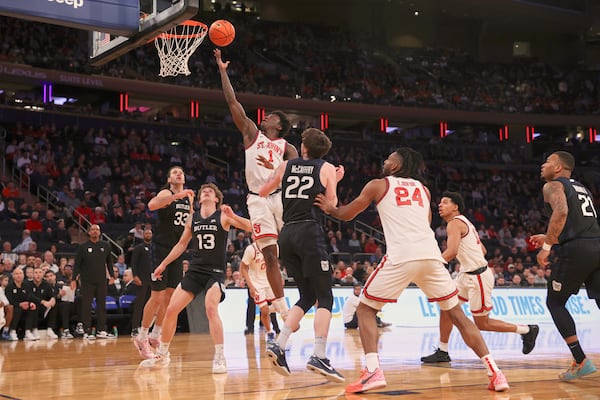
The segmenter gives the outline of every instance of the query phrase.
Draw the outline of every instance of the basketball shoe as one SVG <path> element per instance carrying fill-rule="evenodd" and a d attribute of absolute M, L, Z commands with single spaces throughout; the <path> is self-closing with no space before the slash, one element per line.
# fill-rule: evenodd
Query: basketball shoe
<path fill-rule="evenodd" d="M 291 374 L 290 370 L 287 364 L 285 353 L 277 343 L 267 344 L 266 355 L 271 361 L 274 367 L 276 372 L 284 376 L 290 376 Z"/>
<path fill-rule="evenodd" d="M 594 373 L 597 369 L 593 364 L 590 359 L 586 358 L 582 363 L 578 364 L 574 361 L 572 364 L 567 370 L 559 375 L 559 380 L 564 381 L 568 381 L 580 378 L 587 375 Z"/>
<path fill-rule="evenodd" d="M 224 356 L 222 355 L 215 355 L 215 357 L 213 361 L 212 372 L 214 374 L 220 374 L 227 373 L 227 369 L 226 360 Z"/>
<path fill-rule="evenodd" d="M 490 378 L 489 376 L 490 382 L 488 386 L 488 390 L 496 391 L 497 392 L 501 392 L 506 390 L 510 388 L 507 381 L 504 375 L 501 371 L 496 371 Z"/>
<path fill-rule="evenodd" d="M 366 367 L 361 371 L 361 375 L 358 381 L 355 382 L 346 386 L 345 391 L 347 393 L 361 393 L 365 391 L 382 388 L 386 386 L 387 384 L 385 377 L 381 369 L 379 368 L 370 373 Z"/>
<path fill-rule="evenodd" d="M 529 325 L 530 329 L 528 333 L 521 335 L 523 343 L 522 350 L 522 354 L 529 354 L 534 348 L 536 343 L 536 339 L 539 333 L 539 325 Z"/>
<path fill-rule="evenodd" d="M 153 347 L 158 348 L 160 344 L 160 335 L 156 335 L 150 334 L 148 336 L 148 343 Z"/>
<path fill-rule="evenodd" d="M 341 383 L 345 381 L 345 378 L 337 371 L 331 366 L 329 359 L 325 358 L 319 358 L 313 354 L 309 359 L 306 365 L 307 369 L 313 372 L 323 375 L 327 379 L 332 382 Z"/>
<path fill-rule="evenodd" d="M 436 348 L 436 350 L 431 354 L 427 356 L 421 357 L 421 361 L 424 363 L 429 363 L 450 362 L 451 360 L 450 356 L 449 358 L 449 353 L 438 348 Z"/>
<path fill-rule="evenodd" d="M 170 362 L 170 353 L 168 352 L 164 354 L 158 353 L 151 358 L 144 360 L 140 362 L 140 367 L 150 368 L 163 367 L 168 366 Z"/>
<path fill-rule="evenodd" d="M 154 357 L 154 354 L 148 341 L 149 340 L 142 340 L 138 334 L 133 340 L 134 345 L 138 351 L 141 357 L 145 359 L 150 359 Z"/>

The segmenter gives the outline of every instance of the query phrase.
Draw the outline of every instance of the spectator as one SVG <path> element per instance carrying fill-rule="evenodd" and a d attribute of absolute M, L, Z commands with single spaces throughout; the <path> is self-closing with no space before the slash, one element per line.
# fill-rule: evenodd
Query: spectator
<path fill-rule="evenodd" d="M 103 225 L 107 223 L 107 218 L 103 208 L 99 206 L 98 206 L 94 208 L 94 212 L 93 213 L 90 217 L 90 223 L 93 224 Z"/>
<path fill-rule="evenodd" d="M 18 198 L 22 197 L 21 196 L 19 189 L 18 189 L 13 181 L 9 181 L 6 185 L 2 190 L 2 197 L 5 199 Z"/>
<path fill-rule="evenodd" d="M 71 241 L 71 236 L 69 232 L 66 228 L 64 219 L 57 220 L 57 224 L 56 228 L 52 230 L 50 237 L 50 242 L 58 244 L 71 244 L 72 240 Z"/>
<path fill-rule="evenodd" d="M 14 252 L 17 253 L 24 253 L 29 252 L 31 247 L 30 244 L 34 242 L 32 238 L 31 237 L 31 233 L 28 229 L 24 229 L 22 233 L 22 241 L 14 248 Z"/>
<path fill-rule="evenodd" d="M 4 241 L 3 244 L 2 249 L 2 253 L 0 253 L 0 261 L 4 262 L 6 259 L 10 259 L 14 265 L 18 259 L 18 255 L 17 253 L 13 251 L 11 243 L 8 241 Z"/>
<path fill-rule="evenodd" d="M 375 253 L 377 248 L 379 247 L 375 241 L 376 240 L 372 237 L 369 237 L 364 247 L 364 252 L 367 253 Z"/>
<path fill-rule="evenodd" d="M 25 229 L 29 230 L 32 234 L 34 232 L 41 233 L 43 229 L 42 221 L 39 218 L 39 212 L 37 211 L 32 211 L 30 218 L 25 221 Z"/>
<path fill-rule="evenodd" d="M 352 267 L 348 267 L 345 269 L 345 273 L 341 280 L 340 284 L 343 286 L 353 286 L 360 285 L 360 283 L 353 275 L 354 269 L 353 271 Z"/>

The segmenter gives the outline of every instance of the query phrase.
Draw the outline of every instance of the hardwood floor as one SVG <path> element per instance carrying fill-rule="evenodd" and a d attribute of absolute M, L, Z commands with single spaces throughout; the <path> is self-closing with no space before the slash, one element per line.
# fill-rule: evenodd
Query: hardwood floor
<path fill-rule="evenodd" d="M 171 363 L 169 367 L 150 371 L 137 368 L 140 360 L 130 337 L 121 336 L 116 340 L 98 340 L 89 343 L 79 339 L 66 341 L 56 340 L 42 340 L 35 342 L 0 342 L 0 399 L 131 399 L 150 400 L 201 399 L 387 399 L 398 397 L 405 399 L 442 399 L 455 400 L 478 399 L 514 399 L 531 400 L 560 399 L 600 400 L 600 372 L 571 383 L 558 382 L 557 375 L 570 364 L 570 354 L 552 325 L 542 325 L 536 348 L 529 356 L 521 355 L 520 337 L 514 334 L 483 333 L 498 364 L 503 370 L 511 386 L 509 391 L 502 393 L 488 391 L 485 370 L 478 359 L 464 344 L 456 332 L 452 335 L 450 347 L 451 363 L 435 365 L 422 365 L 418 358 L 430 352 L 437 343 L 437 329 L 392 327 L 381 330 L 380 355 L 388 386 L 383 389 L 358 395 L 344 395 L 344 384 L 333 384 L 305 369 L 305 364 L 312 351 L 313 336 L 310 331 L 300 331 L 292 336 L 287 357 L 292 373 L 291 377 L 282 377 L 274 372 L 264 354 L 264 333 L 248 336 L 239 333 L 226 335 L 227 374 L 215 375 L 211 374 L 213 347 L 209 336 L 202 334 L 178 334 L 171 345 Z M 329 338 L 328 356 L 334 366 L 346 377 L 347 383 L 356 380 L 363 365 L 363 358 L 358 332 L 333 329 Z M 600 333 L 598 325 L 579 328 L 581 342 L 588 355 L 596 364 L 600 366 L 600 341 L 593 336 Z"/>

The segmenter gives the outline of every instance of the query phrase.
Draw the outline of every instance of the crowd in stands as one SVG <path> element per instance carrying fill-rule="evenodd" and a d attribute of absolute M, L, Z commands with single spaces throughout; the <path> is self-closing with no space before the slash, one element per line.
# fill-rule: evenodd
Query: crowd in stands
<path fill-rule="evenodd" d="M 503 63 L 482 62 L 460 50 L 431 48 L 415 49 L 384 48 L 381 41 L 374 41 L 367 33 L 317 25 L 272 22 L 245 15 L 229 14 L 228 18 L 236 25 L 237 37 L 233 44 L 224 50 L 224 57 L 233 61 L 228 71 L 236 85 L 237 92 L 304 98 L 402 106 L 514 113 L 587 114 L 600 112 L 598 97 L 598 75 L 581 65 L 551 65 L 536 59 L 521 59 Z M 220 90 L 220 81 L 209 41 L 205 40 L 188 62 L 192 75 L 173 78 L 158 78 L 159 59 L 152 44 L 140 47 L 101 67 L 91 67 L 88 63 L 88 35 L 85 31 L 0 16 L 0 60 L 59 70 L 145 80 Z"/>

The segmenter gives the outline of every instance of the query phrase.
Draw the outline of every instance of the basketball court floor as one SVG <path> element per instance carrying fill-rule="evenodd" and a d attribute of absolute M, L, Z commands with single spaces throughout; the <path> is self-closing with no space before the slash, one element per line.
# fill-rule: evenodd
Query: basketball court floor
<path fill-rule="evenodd" d="M 142 400 L 207 399 L 431 399 L 465 400 L 470 399 L 513 399 L 532 400 L 555 399 L 600 399 L 600 372 L 571 383 L 560 382 L 557 377 L 570 363 L 570 354 L 553 325 L 545 324 L 541 326 L 536 348 L 527 356 L 521 354 L 521 343 L 519 335 L 504 333 L 483 333 L 498 364 L 503 370 L 511 386 L 508 392 L 496 393 L 487 390 L 486 371 L 474 354 L 464 344 L 455 330 L 451 336 L 450 351 L 452 362 L 436 365 L 422 365 L 418 358 L 432 352 L 437 343 L 437 329 L 394 326 L 381 329 L 380 356 L 388 384 L 386 388 L 363 394 L 344 395 L 344 384 L 329 383 L 325 379 L 306 370 L 305 364 L 312 351 L 312 331 L 303 329 L 291 337 L 286 357 L 293 376 L 283 377 L 275 373 L 265 355 L 264 332 L 256 331 L 255 335 L 244 336 L 242 332 L 226 334 L 225 346 L 229 372 L 217 376 L 211 373 L 213 350 L 209 334 L 177 334 L 171 345 L 171 363 L 169 367 L 155 370 L 143 370 L 137 367 L 140 360 L 129 336 L 122 336 L 115 340 L 98 340 L 90 342 L 77 339 L 67 341 L 42 339 L 36 342 L 0 342 L 0 399 L 138 399 Z M 348 382 L 356 380 L 364 363 L 358 333 L 333 326 L 329 339 L 328 354 L 333 366 L 343 374 Z M 599 327 L 591 323 L 579 327 L 578 333 L 584 349 L 596 365 L 600 367 L 600 352 Z"/>

